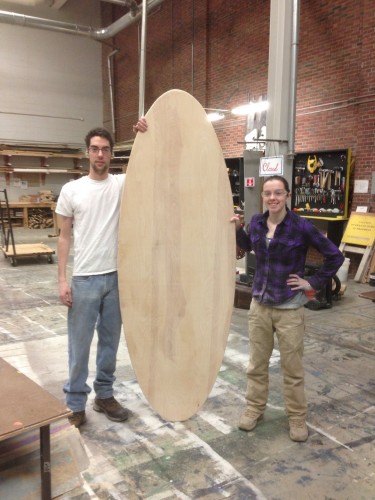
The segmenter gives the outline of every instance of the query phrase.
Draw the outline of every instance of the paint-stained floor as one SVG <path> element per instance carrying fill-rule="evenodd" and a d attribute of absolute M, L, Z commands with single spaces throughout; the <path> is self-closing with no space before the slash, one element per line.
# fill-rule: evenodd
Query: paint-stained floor
<path fill-rule="evenodd" d="M 209 499 L 315 499 L 346 500 L 375 499 L 375 303 L 358 295 L 363 292 L 375 290 L 367 284 L 360 284 L 349 280 L 347 289 L 341 300 L 333 302 L 333 308 L 306 312 L 305 368 L 306 372 L 306 392 L 309 404 L 308 426 L 310 435 L 307 443 L 294 443 L 289 439 L 287 418 L 284 413 L 279 356 L 276 345 L 271 361 L 269 402 L 264 419 L 253 432 L 247 433 L 238 430 L 237 423 L 244 406 L 245 372 L 248 356 L 247 325 L 247 310 L 234 308 L 226 352 L 217 380 L 208 399 L 198 414 L 187 421 L 179 423 L 166 422 L 151 409 L 142 394 L 131 367 L 124 336 L 119 350 L 115 397 L 132 411 L 130 419 L 123 423 L 114 423 L 92 410 L 93 393 L 87 409 L 88 421 L 80 430 L 91 465 L 83 473 L 83 486 L 65 494 L 63 499 Z M 62 386 L 67 376 L 66 308 L 59 303 L 57 291 L 57 263 L 49 264 L 45 257 L 20 259 L 16 268 L 0 254 L 0 355 L 58 398 L 63 400 Z M 43 242 L 56 250 L 57 238 L 47 238 L 52 230 L 30 230 L 16 229 L 15 234 L 18 243 Z M 95 346 L 93 346 L 90 365 L 90 383 L 92 382 L 95 363 Z M 2 402 L 2 411 L 6 410 L 6 402 Z"/>

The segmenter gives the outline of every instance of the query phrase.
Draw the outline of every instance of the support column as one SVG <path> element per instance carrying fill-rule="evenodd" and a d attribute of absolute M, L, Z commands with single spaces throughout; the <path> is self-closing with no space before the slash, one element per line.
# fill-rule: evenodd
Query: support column
<path fill-rule="evenodd" d="M 284 174 L 291 187 L 292 177 L 293 152 L 290 148 L 294 149 L 294 129 L 295 105 L 296 71 L 295 59 L 296 53 L 296 42 L 297 30 L 292 30 L 298 23 L 298 1 L 292 0 L 271 0 L 270 27 L 269 53 L 268 84 L 267 98 L 269 102 L 269 108 L 267 112 L 267 138 L 283 140 L 288 142 L 267 142 L 266 156 L 273 156 L 284 155 Z M 291 122 L 293 131 L 290 129 Z"/>
<path fill-rule="evenodd" d="M 267 138 L 280 140 L 266 143 L 265 156 L 284 156 L 284 176 L 292 189 L 292 171 L 293 163 L 295 123 L 296 79 L 299 13 L 299 0 L 271 0 L 270 25 L 269 54 L 267 99 L 269 103 L 266 122 Z M 255 186 L 251 188 L 245 188 L 245 222 L 249 222 L 252 216 L 262 210 L 261 191 L 261 181 L 259 177 L 259 164 L 261 153 L 244 150 L 244 177 L 252 177 L 256 179 Z"/>

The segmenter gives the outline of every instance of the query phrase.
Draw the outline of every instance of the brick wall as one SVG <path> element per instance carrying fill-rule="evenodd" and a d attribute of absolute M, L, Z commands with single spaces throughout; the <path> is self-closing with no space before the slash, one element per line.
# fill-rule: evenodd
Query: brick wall
<path fill-rule="evenodd" d="M 372 1 L 366 0 L 360 2 L 319 0 L 321 1 L 302 1 L 301 6 L 300 41 L 298 71 L 296 149 L 303 151 L 322 149 L 352 148 L 353 161 L 352 165 L 351 188 L 352 192 L 354 179 L 368 179 L 371 186 L 371 172 L 375 170 L 374 162 L 375 156 L 373 147 L 375 140 L 375 66 L 372 55 L 375 47 L 375 16 Z M 358 205 L 367 205 L 371 207 L 371 212 L 375 210 L 375 197 L 368 194 L 357 194 L 353 193 L 352 210 Z"/>
<path fill-rule="evenodd" d="M 301 0 L 301 9 L 297 94 L 296 151 L 352 148 L 354 160 L 351 183 L 356 179 L 371 180 L 371 174 L 375 169 L 375 64 L 373 56 L 375 45 L 375 11 L 371 0 Z M 158 96 L 172 88 L 180 88 L 193 94 L 204 107 L 227 109 L 246 102 L 251 97 L 257 98 L 267 92 L 267 78 L 270 0 L 166 0 L 149 14 L 148 19 L 145 106 L 146 111 Z M 116 141 L 124 141 L 133 138 L 131 125 L 136 121 L 138 114 L 138 50 L 141 26 L 137 23 L 124 30 L 114 38 L 112 47 L 103 44 L 103 65 L 114 46 L 120 49 L 114 58 L 116 127 Z M 246 127 L 245 119 L 227 114 L 225 119 L 214 125 L 225 157 L 242 157 Z M 123 15 L 124 9 L 103 3 L 103 18 L 107 24 Z M 375 197 L 368 194 L 353 194 L 352 209 L 359 205 L 369 205 L 375 211 Z M 110 119 L 107 76 L 104 70 L 105 111 L 106 126 L 110 126 Z"/>

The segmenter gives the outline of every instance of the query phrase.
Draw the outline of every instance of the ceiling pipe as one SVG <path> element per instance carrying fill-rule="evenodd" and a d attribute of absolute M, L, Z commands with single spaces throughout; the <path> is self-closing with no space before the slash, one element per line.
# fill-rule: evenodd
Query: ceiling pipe
<path fill-rule="evenodd" d="M 89 37 L 99 41 L 108 39 L 113 37 L 121 31 L 139 20 L 142 16 L 141 10 L 135 15 L 127 13 L 112 24 L 105 28 L 94 29 L 93 27 L 47 19 L 0 10 L 0 23 L 10 24 L 65 33 Z M 154 8 L 162 3 L 165 0 L 149 0 L 147 3 L 147 12 L 149 12 Z"/>
<path fill-rule="evenodd" d="M 291 66 L 290 70 L 291 74 L 290 79 L 290 115 L 288 127 L 288 150 L 287 155 L 293 158 L 295 151 L 295 135 L 297 88 L 297 68 L 298 56 L 299 34 L 300 3 L 300 0 L 293 0 L 292 21 L 292 30 L 291 53 Z"/>
<path fill-rule="evenodd" d="M 145 87 L 145 76 L 146 54 L 146 45 L 147 23 L 147 0 L 143 0 L 142 9 L 142 16 L 141 39 L 140 62 L 139 94 L 139 117 L 144 116 Z"/>
<path fill-rule="evenodd" d="M 108 68 L 109 92 L 110 90 L 110 105 L 111 113 L 112 127 L 112 131 L 113 135 L 115 135 L 116 129 L 115 117 L 114 106 L 114 100 L 113 79 L 113 66 L 112 62 L 114 55 L 120 50 L 118 49 L 114 49 L 108 56 L 107 62 Z"/>
<path fill-rule="evenodd" d="M 139 7 L 136 1 L 134 0 L 102 0 L 100 1 L 114 4 L 129 8 L 132 15 L 136 15 L 139 11 Z"/>
<path fill-rule="evenodd" d="M 53 0 L 52 4 L 50 6 L 55 9 L 59 9 L 63 7 L 68 0 Z"/>
<path fill-rule="evenodd" d="M 12 3 L 20 4 L 29 7 L 35 7 L 41 4 L 47 4 L 48 0 L 12 0 Z"/>

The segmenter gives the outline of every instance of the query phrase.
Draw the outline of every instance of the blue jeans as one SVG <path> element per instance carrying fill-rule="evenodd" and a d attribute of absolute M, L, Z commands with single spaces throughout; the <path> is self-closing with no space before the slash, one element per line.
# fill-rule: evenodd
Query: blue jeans
<path fill-rule="evenodd" d="M 64 386 L 64 390 L 68 407 L 74 412 L 85 410 L 88 394 L 92 391 L 87 382 L 89 370 L 89 359 L 90 349 L 95 329 L 97 330 L 98 338 L 96 361 L 96 377 L 94 381 L 94 390 L 99 399 L 110 398 L 113 394 L 113 384 L 115 380 L 116 357 L 120 339 L 122 322 L 119 301 L 117 271 L 101 275 L 81 276 L 73 276 L 71 285 L 73 306 L 68 310 L 68 343 L 69 365 L 69 380 Z"/>

